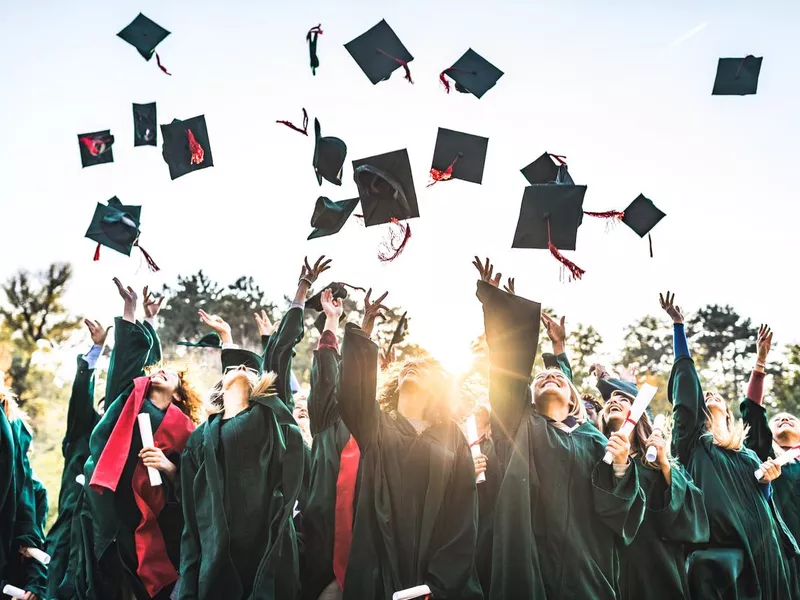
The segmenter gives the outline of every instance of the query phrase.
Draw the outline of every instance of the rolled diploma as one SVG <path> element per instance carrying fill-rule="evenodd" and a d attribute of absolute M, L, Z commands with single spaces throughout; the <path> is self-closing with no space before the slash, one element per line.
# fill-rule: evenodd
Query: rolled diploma
<path fill-rule="evenodd" d="M 82 474 L 78 474 L 75 480 L 80 486 L 84 486 L 85 484 L 85 476 Z"/>
<path fill-rule="evenodd" d="M 657 431 L 662 432 L 666 419 L 665 414 L 658 414 L 655 418 L 653 425 L 653 432 Z M 654 446 L 648 446 L 646 453 L 646 460 L 649 462 L 654 462 L 657 457 L 657 448 Z"/>
<path fill-rule="evenodd" d="M 20 599 L 24 598 L 26 592 L 21 589 L 9 584 L 6 584 L 3 589 L 3 594 L 11 597 L 16 599 Z"/>
<path fill-rule="evenodd" d="M 786 464 L 799 457 L 800 457 L 800 448 L 795 447 L 788 450 L 774 459 L 773 458 L 773 462 L 777 465 L 782 466 Z M 760 468 L 754 472 L 754 473 L 757 480 L 761 480 L 764 475 L 763 470 Z"/>
<path fill-rule="evenodd" d="M 48 565 L 51 559 L 49 555 L 43 551 L 37 548 L 25 547 L 27 548 L 23 548 L 23 554 L 27 556 L 36 560 L 43 565 Z"/>
<path fill-rule="evenodd" d="M 154 447 L 154 442 L 150 417 L 148 413 L 140 413 L 137 417 L 142 442 L 144 447 Z M 160 472 L 156 469 L 151 467 L 147 467 L 148 475 L 152 487 L 160 486 L 162 483 Z"/>
<path fill-rule="evenodd" d="M 421 585 L 396 592 L 393 595 L 392 600 L 410 600 L 431 594 L 430 588 L 426 585 Z"/>
<path fill-rule="evenodd" d="M 482 454 L 480 445 L 474 443 L 478 441 L 477 425 L 475 416 L 474 414 L 467 417 L 466 422 L 466 426 L 467 440 L 470 445 L 473 458 L 480 456 Z M 485 472 L 478 475 L 476 480 L 478 484 L 486 481 Z"/>
<path fill-rule="evenodd" d="M 635 425 L 643 414 L 655 395 L 657 387 L 647 384 L 643 384 L 636 397 L 632 405 L 628 416 L 619 431 L 625 435 L 629 435 L 632 431 Z M 612 464 L 613 460 L 613 456 L 610 452 L 606 452 L 603 461 L 607 464 Z"/>

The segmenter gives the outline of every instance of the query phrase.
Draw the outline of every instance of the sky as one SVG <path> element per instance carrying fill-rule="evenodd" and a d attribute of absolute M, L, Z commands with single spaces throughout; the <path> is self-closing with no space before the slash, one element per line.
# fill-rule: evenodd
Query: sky
<path fill-rule="evenodd" d="M 0 148 L 0 280 L 20 268 L 39 269 L 55 260 L 72 262 L 76 273 L 66 301 L 75 313 L 107 321 L 122 309 L 111 277 L 136 287 L 160 285 L 201 269 L 223 283 L 251 274 L 274 300 L 293 294 L 304 255 L 333 257 L 330 278 L 390 292 L 387 302 L 410 311 L 412 341 L 422 344 L 454 369 L 468 357 L 469 343 L 483 328 L 472 256 L 490 256 L 503 274 L 516 277 L 517 292 L 567 315 L 568 323 L 592 323 L 612 346 L 620 342 L 625 326 L 644 314 L 658 312 L 658 292 L 670 288 L 685 311 L 710 303 L 731 304 L 742 314 L 773 325 L 779 343 L 800 341 L 800 321 L 796 317 L 799 203 L 790 179 L 800 157 L 797 108 L 800 4 L 792 0 L 731 1 L 462 1 L 458 3 L 293 0 L 288 2 L 154 0 L 74 3 L 7 1 L 0 6 L 0 126 L 5 136 Z M 588 186 L 584 210 L 622 209 L 642 192 L 668 215 L 653 231 L 653 259 L 646 243 L 623 225 L 608 233 L 603 223 L 585 218 L 571 259 L 587 271 L 581 282 L 560 283 L 558 263 L 545 251 L 510 249 L 526 182 L 518 170 L 546 151 L 566 155 L 574 181 Z M 404 254 L 387 266 L 376 258 L 382 228 L 363 229 L 353 218 L 338 235 L 306 242 L 313 205 L 320 194 L 337 201 L 358 196 L 349 161 L 404 148 L 409 152 L 421 217 L 410 222 L 413 236 Z M 205 114 L 215 166 L 171 181 L 159 147 L 133 147 L 132 103 L 157 102 L 159 123 Z M 143 206 L 141 243 L 162 268 L 151 274 L 135 251 L 130 259 L 107 250 L 93 263 L 94 243 L 83 237 L 96 204 L 112 197 Z M 490 138 L 482 186 L 455 180 L 426 188 L 438 126 Z M 342 46 L 385 18 L 414 57 L 411 86 L 399 72 L 374 87 Z M 323 135 L 339 136 L 349 146 L 342 187 L 317 183 L 311 166 L 314 141 L 275 123 L 280 118 L 300 123 L 303 106 L 321 122 Z M 437 75 L 471 47 L 506 73 L 483 98 L 444 92 Z M 711 97 L 718 57 L 764 56 L 757 96 Z M 115 35 L 141 12 L 173 33 L 157 48 L 171 78 Z M 81 170 L 77 134 L 107 129 L 115 136 L 114 163 Z M 304 33 L 319 22 L 324 30 L 317 43 L 321 66 L 312 77 Z"/>

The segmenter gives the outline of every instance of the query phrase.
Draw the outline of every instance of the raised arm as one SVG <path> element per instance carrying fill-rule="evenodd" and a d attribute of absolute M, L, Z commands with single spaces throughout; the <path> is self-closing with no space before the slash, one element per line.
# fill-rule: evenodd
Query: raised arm
<path fill-rule="evenodd" d="M 313 437 L 340 420 L 337 402 L 337 396 L 340 360 L 337 337 L 340 317 L 343 309 L 341 300 L 333 298 L 331 290 L 327 289 L 322 292 L 321 300 L 323 311 L 326 317 L 325 324 L 317 349 L 314 354 L 311 372 L 311 384 L 307 401 L 311 433 Z"/>
<path fill-rule="evenodd" d="M 68 406 L 67 425 L 62 445 L 62 452 L 65 459 L 69 460 L 70 450 L 73 443 L 88 439 L 98 419 L 98 415 L 94 407 L 94 372 L 96 363 L 100 356 L 109 332 L 111 328 L 105 328 L 97 321 L 91 321 L 87 319 L 85 323 L 90 333 L 93 344 L 90 350 L 84 355 L 79 355 L 77 360 L 78 366 L 72 388 Z"/>
<path fill-rule="evenodd" d="M 542 312 L 541 317 L 542 323 L 545 327 L 546 332 L 552 343 L 553 349 L 552 353 L 544 353 L 542 357 L 545 368 L 558 368 L 573 382 L 573 373 L 566 353 L 565 346 L 566 337 L 565 318 L 563 315 L 559 321 Z"/>
<path fill-rule="evenodd" d="M 145 285 L 143 292 L 143 306 L 145 318 L 142 324 L 144 328 L 150 336 L 152 341 L 151 348 L 146 361 L 146 368 L 160 363 L 162 359 L 162 348 L 160 340 L 156 330 L 157 324 L 156 318 L 160 311 L 164 299 L 164 295 L 156 299 Z"/>
<path fill-rule="evenodd" d="M 751 374 L 745 399 L 740 403 L 740 409 L 744 423 L 750 428 L 745 442 L 747 447 L 753 450 L 763 462 L 767 460 L 773 455 L 773 439 L 765 409 L 762 402 L 766 362 L 772 343 L 773 333 L 767 325 L 760 325 L 757 341 L 757 355 L 756 364 Z"/>

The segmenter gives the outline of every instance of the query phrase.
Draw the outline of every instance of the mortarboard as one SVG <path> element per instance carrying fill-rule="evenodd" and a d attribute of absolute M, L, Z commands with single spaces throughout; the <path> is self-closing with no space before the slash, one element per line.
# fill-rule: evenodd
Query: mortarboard
<path fill-rule="evenodd" d="M 653 257 L 652 245 L 652 241 L 649 235 L 650 231 L 667 215 L 664 212 L 657 208 L 650 199 L 641 194 L 625 209 L 622 221 L 636 233 L 641 238 L 648 234 L 650 249 L 650 256 Z"/>
<path fill-rule="evenodd" d="M 318 35 L 324 34 L 321 28 L 321 23 L 316 26 L 311 28 L 306 35 L 306 40 L 309 46 L 310 64 L 312 75 L 316 75 L 316 70 L 320 64 L 316 51 Z"/>
<path fill-rule="evenodd" d="M 155 48 L 171 33 L 145 16 L 141 12 L 139 15 L 127 26 L 117 34 L 123 40 L 134 46 L 142 57 L 149 61 L 155 53 L 160 70 L 169 75 L 166 69 L 161 65 L 160 58 L 155 52 Z"/>
<path fill-rule="evenodd" d="M 133 104 L 134 130 L 134 146 L 157 146 L 157 121 L 156 102 L 145 104 Z"/>
<path fill-rule="evenodd" d="M 743 58 L 720 58 L 718 64 L 712 95 L 752 95 L 757 93 L 758 80 L 762 62 L 762 57 L 756 57 L 751 54 Z"/>
<path fill-rule="evenodd" d="M 531 185 L 555 183 L 572 184 L 574 183 L 568 172 L 565 156 L 553 154 L 546 152 L 521 170 L 521 172 Z"/>
<path fill-rule="evenodd" d="M 213 166 L 213 161 L 204 114 L 184 121 L 175 119 L 168 125 L 161 125 L 162 141 L 162 155 L 169 166 L 170 176 L 172 180 L 191 172 Z"/>
<path fill-rule="evenodd" d="M 498 80 L 503 76 L 503 72 L 479 55 L 473 49 L 468 49 L 466 53 L 452 66 L 440 73 L 440 80 L 449 94 L 450 85 L 446 78 L 447 75 L 456 82 L 456 90 L 463 93 L 471 93 L 479 99 L 489 90 L 494 87 Z"/>
<path fill-rule="evenodd" d="M 83 168 L 96 165 L 113 162 L 113 151 L 112 146 L 114 142 L 114 136 L 110 135 L 110 129 L 96 132 L 77 135 L 79 143 L 80 156 Z"/>
<path fill-rule="evenodd" d="M 638 395 L 639 391 L 636 385 L 630 382 L 614 378 L 601 378 L 597 380 L 596 386 L 604 401 L 608 401 L 615 390 L 623 393 L 628 396 L 633 400 Z"/>
<path fill-rule="evenodd" d="M 582 206 L 587 187 L 582 185 L 548 184 L 537 184 L 525 188 L 518 222 L 512 246 L 514 248 L 548 249 L 552 255 L 568 269 L 573 279 L 579 279 L 585 272 L 561 254 L 561 250 L 576 250 L 577 231 L 583 219 Z"/>
<path fill-rule="evenodd" d="M 404 312 L 399 321 L 392 338 L 391 339 L 387 351 L 387 357 L 395 345 L 401 343 L 406 334 L 408 326 L 407 313 L 408 311 Z"/>
<path fill-rule="evenodd" d="M 339 232 L 359 202 L 359 198 L 352 199 L 335 202 L 325 197 L 319 197 L 316 202 L 313 214 L 311 220 L 311 225 L 314 229 L 307 239 L 313 239 L 333 235 Z"/>
<path fill-rule="evenodd" d="M 307 299 L 305 307 L 310 310 L 314 310 L 318 312 L 322 312 L 321 297 L 325 289 L 330 289 L 334 299 L 340 299 L 342 300 L 348 297 L 347 287 L 344 283 L 338 282 L 333 282 L 322 288 L 310 298 Z"/>
<path fill-rule="evenodd" d="M 221 349 L 222 347 L 221 337 L 215 332 L 209 332 L 199 338 L 196 342 L 184 341 L 177 342 L 177 345 L 198 348 L 208 348 Z"/>
<path fill-rule="evenodd" d="M 359 193 L 366 227 L 419 217 L 419 213 L 409 158 L 406 148 L 368 158 L 353 161 L 354 177 Z"/>
<path fill-rule="evenodd" d="M 405 71 L 405 78 L 413 84 L 408 64 L 414 59 L 385 20 L 381 20 L 378 24 L 345 45 L 347 50 L 373 84 L 388 79 L 396 69 L 402 67 Z"/>
<path fill-rule="evenodd" d="M 261 356 L 251 351 L 239 348 L 223 348 L 221 353 L 222 367 L 224 372 L 227 368 L 243 366 L 254 370 L 261 374 L 263 369 L 263 362 Z"/>
<path fill-rule="evenodd" d="M 315 117 L 315 146 L 313 160 L 313 165 L 318 182 L 321 186 L 323 178 L 333 184 L 340 186 L 343 168 L 347 153 L 347 146 L 341 139 L 333 137 L 321 137 L 321 125 Z"/>
<path fill-rule="evenodd" d="M 139 247 L 151 270 L 158 271 L 158 267 L 148 253 L 139 246 L 141 207 L 133 205 L 123 205 L 116 196 L 108 201 L 107 205 L 97 204 L 92 220 L 85 236 L 98 243 L 93 260 L 98 261 L 100 257 L 100 246 L 106 246 L 129 257 L 134 246 Z"/>
<path fill-rule="evenodd" d="M 483 175 L 489 139 L 439 127 L 430 174 L 433 180 L 429 187 L 439 181 L 458 179 L 474 183 L 481 184 Z"/>

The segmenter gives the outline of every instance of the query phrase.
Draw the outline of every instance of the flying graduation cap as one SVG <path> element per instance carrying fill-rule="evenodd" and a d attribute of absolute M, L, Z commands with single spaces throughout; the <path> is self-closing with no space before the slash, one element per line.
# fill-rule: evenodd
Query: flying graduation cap
<path fill-rule="evenodd" d="M 393 335 L 388 346 L 386 354 L 388 356 L 395 345 L 401 343 L 405 336 L 408 328 L 407 311 L 403 313 L 400 319 Z"/>
<path fill-rule="evenodd" d="M 322 185 L 322 178 L 335 185 L 341 186 L 341 180 L 343 168 L 347 153 L 347 146 L 341 139 L 329 136 L 325 137 L 321 137 L 321 125 L 315 117 L 314 129 L 315 127 L 315 146 L 313 160 L 313 166 L 319 185 Z"/>
<path fill-rule="evenodd" d="M 204 114 L 184 121 L 175 119 L 168 125 L 161 125 L 162 141 L 162 154 L 169 167 L 170 176 L 172 180 L 198 170 L 213 166 L 213 161 L 206 123 Z"/>
<path fill-rule="evenodd" d="M 319 24 L 309 30 L 306 36 L 306 40 L 309 46 L 310 64 L 312 75 L 316 76 L 316 70 L 320 64 L 319 59 L 316 52 L 318 36 L 323 34 L 322 26 Z"/>
<path fill-rule="evenodd" d="M 455 81 L 456 90 L 462 93 L 470 93 L 479 99 L 498 82 L 504 73 L 470 48 L 458 61 L 440 74 L 439 78 L 445 89 L 449 94 L 450 88 L 449 77 Z"/>
<path fill-rule="evenodd" d="M 458 179 L 474 183 L 481 184 L 484 170 L 488 145 L 488 138 L 459 132 L 439 127 L 430 173 L 433 181 L 427 186 L 429 187 L 440 181 Z"/>
<path fill-rule="evenodd" d="M 401 67 L 405 70 L 405 79 L 413 84 L 408 64 L 414 59 L 385 20 L 381 21 L 364 33 L 346 44 L 345 47 L 373 85 L 388 79 L 395 70 Z"/>
<path fill-rule="evenodd" d="M 339 232 L 358 204 L 359 198 L 350 199 L 336 202 L 332 201 L 326 197 L 319 197 L 316 202 L 313 214 L 311 220 L 311 225 L 314 229 L 307 239 L 313 239 L 333 235 Z"/>
<path fill-rule="evenodd" d="M 320 313 L 315 320 L 315 327 L 321 334 L 324 328 L 326 317 L 323 311 L 321 300 L 322 293 L 327 289 L 330 289 L 334 299 L 343 300 L 348 297 L 347 285 L 340 282 L 333 282 L 323 288 L 306 301 L 306 309 L 313 310 Z M 343 312 L 340 318 L 340 323 L 346 319 L 347 315 Z"/>
<path fill-rule="evenodd" d="M 130 257 L 133 246 L 139 247 L 151 271 L 158 271 L 159 268 L 148 253 L 139 245 L 141 206 L 131 205 L 123 205 L 116 196 L 108 201 L 107 205 L 97 204 L 92 220 L 85 236 L 97 243 L 93 261 L 100 260 L 100 246 L 105 246 Z"/>
<path fill-rule="evenodd" d="M 132 45 L 146 61 L 150 61 L 151 57 L 155 54 L 158 67 L 167 75 L 171 75 L 161 63 L 159 55 L 155 52 L 155 48 L 171 33 L 145 16 L 141 12 L 139 15 L 127 26 L 117 34 L 120 38 Z"/>
<path fill-rule="evenodd" d="M 157 121 L 156 102 L 145 104 L 139 104 L 133 103 L 134 137 L 134 146 L 157 146 Z"/>
<path fill-rule="evenodd" d="M 748 55 L 743 58 L 720 58 L 718 64 L 712 95 L 753 95 L 757 93 L 758 81 L 763 57 L 756 57 L 752 55 Z"/>
<path fill-rule="evenodd" d="M 222 349 L 222 342 L 218 333 L 214 332 L 210 332 L 200 337 L 197 341 L 181 341 L 177 342 L 177 345 L 195 348 L 203 348 Z"/>
<path fill-rule="evenodd" d="M 570 175 L 569 175 L 565 156 L 545 152 L 535 160 L 520 171 L 531 185 L 555 183 L 570 184 L 574 183 Z"/>
<path fill-rule="evenodd" d="M 114 162 L 112 146 L 114 142 L 114 136 L 110 134 L 110 129 L 91 133 L 78 134 L 80 156 L 83 168 L 108 163 Z"/>
<path fill-rule="evenodd" d="M 641 239 L 648 234 L 651 259 L 653 257 L 652 242 L 650 235 L 651 230 L 667 215 L 653 204 L 653 201 L 641 194 L 625 209 L 622 222 L 632 229 Z"/>

